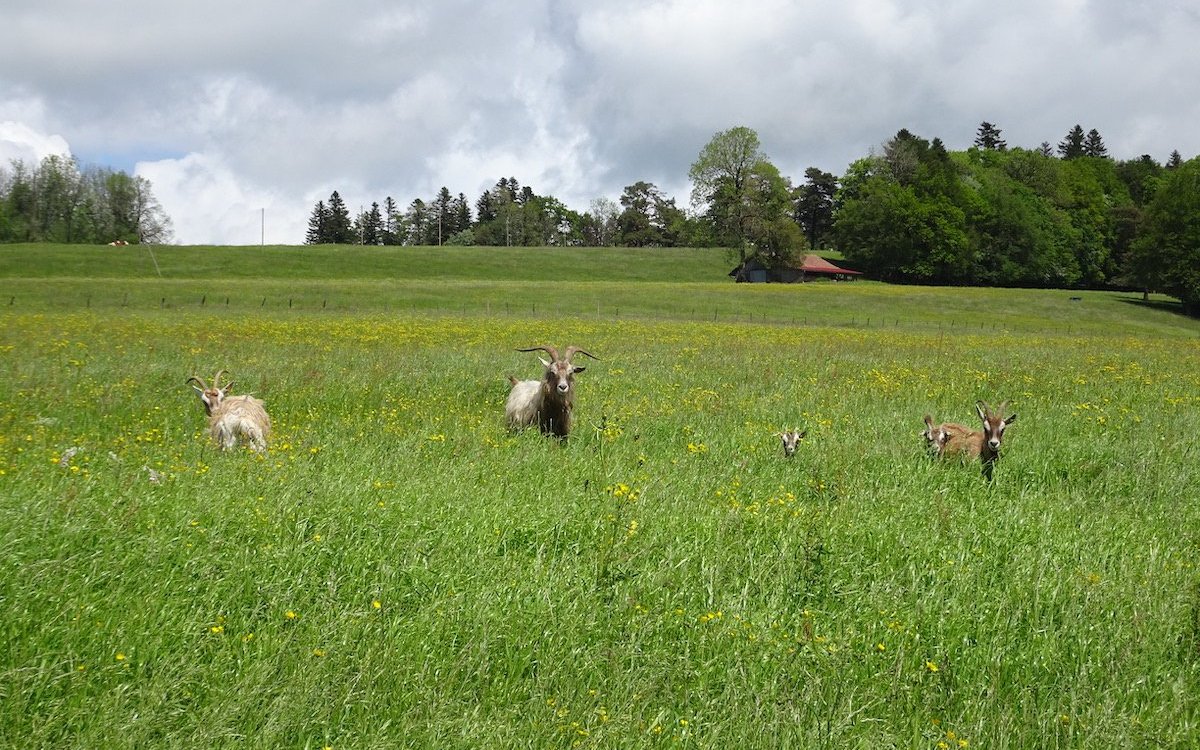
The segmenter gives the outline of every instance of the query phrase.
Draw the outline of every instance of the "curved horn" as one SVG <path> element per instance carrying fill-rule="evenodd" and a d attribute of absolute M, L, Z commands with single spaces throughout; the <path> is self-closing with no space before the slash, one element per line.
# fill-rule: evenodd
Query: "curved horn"
<path fill-rule="evenodd" d="M 526 352 L 538 351 L 539 350 L 544 351 L 551 356 L 552 361 L 558 361 L 559 357 L 556 349 L 551 346 L 536 346 L 534 347 L 517 349 L 517 351 Z"/>
<path fill-rule="evenodd" d="M 197 376 L 193 375 L 194 376 L 189 377 L 185 384 L 189 384 L 193 382 L 193 381 L 199 384 L 202 390 L 208 390 L 207 386 L 203 380 Z"/>
<path fill-rule="evenodd" d="M 1006 398 L 1006 400 L 1002 401 L 996 409 L 996 413 L 1002 417 L 1007 408 L 1009 402 Z"/>
<path fill-rule="evenodd" d="M 213 389 L 220 389 L 219 382 L 221 375 L 225 374 L 226 371 L 222 369 L 217 372 L 213 379 Z"/>
<path fill-rule="evenodd" d="M 569 362 L 573 354 L 577 353 L 582 354 L 597 361 L 601 361 L 598 358 L 579 347 L 575 346 L 568 346 L 564 355 L 564 360 Z"/>

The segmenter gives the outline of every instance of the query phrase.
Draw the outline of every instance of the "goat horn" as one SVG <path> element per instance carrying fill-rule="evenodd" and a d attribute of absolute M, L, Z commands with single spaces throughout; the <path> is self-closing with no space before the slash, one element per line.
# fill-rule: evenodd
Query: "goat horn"
<path fill-rule="evenodd" d="M 572 355 L 576 353 L 582 354 L 599 362 L 599 358 L 580 348 L 575 346 L 568 346 L 564 355 L 564 361 L 570 362 Z"/>
<path fill-rule="evenodd" d="M 551 346 L 536 346 L 534 347 L 518 349 L 516 351 L 527 352 L 537 351 L 539 350 L 544 351 L 551 356 L 552 361 L 559 361 L 559 357 L 556 349 Z"/>
<path fill-rule="evenodd" d="M 219 380 L 221 375 L 225 374 L 226 371 L 222 369 L 218 371 L 213 380 L 213 389 L 220 389 Z"/>
<path fill-rule="evenodd" d="M 207 386 L 203 380 L 197 376 L 193 375 L 194 376 L 189 377 L 185 384 L 189 384 L 194 381 L 200 385 L 202 390 L 208 390 Z"/>

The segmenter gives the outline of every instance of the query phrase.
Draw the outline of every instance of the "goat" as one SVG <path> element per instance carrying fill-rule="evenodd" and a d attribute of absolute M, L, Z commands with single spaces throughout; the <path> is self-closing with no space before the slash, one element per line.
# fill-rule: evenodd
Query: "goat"
<path fill-rule="evenodd" d="M 531 426 L 536 422 L 542 433 L 564 440 L 569 436 L 574 402 L 574 374 L 585 371 L 585 367 L 572 364 L 571 359 L 574 354 L 579 353 L 598 361 L 597 357 L 576 346 L 568 346 L 561 357 L 555 348 L 550 346 L 538 346 L 516 350 L 523 352 L 544 351 L 550 356 L 550 360 L 538 357 L 545 367 L 544 379 L 519 381 L 514 376 L 508 375 L 512 388 L 506 402 L 506 416 L 509 428 L 516 430 Z"/>
<path fill-rule="evenodd" d="M 782 444 L 785 457 L 791 458 L 795 452 L 800 440 L 806 436 L 806 431 L 794 430 L 792 431 L 779 433 Z"/>
<path fill-rule="evenodd" d="M 995 463 L 1000 459 L 1000 450 L 1005 429 L 1017 419 L 1016 413 L 1004 417 L 1008 402 L 1004 401 L 994 410 L 982 400 L 976 403 L 977 412 L 982 422 L 982 430 L 969 430 L 964 433 L 950 433 L 941 450 L 941 455 L 959 455 L 971 459 L 977 458 L 981 461 L 985 478 L 991 481 Z"/>
<path fill-rule="evenodd" d="M 923 416 L 926 427 L 920 434 L 926 439 L 926 446 L 932 455 L 941 456 L 948 441 L 955 435 L 968 435 L 972 429 L 960 424 L 947 422 L 934 425 L 931 415 L 927 414 Z"/>
<path fill-rule="evenodd" d="M 239 441 L 248 443 L 251 449 L 260 452 L 265 450 L 271 427 L 270 419 L 261 400 L 249 395 L 229 396 L 229 392 L 234 385 L 232 381 L 223 386 L 218 382 L 225 371 L 220 369 L 213 378 L 211 388 L 200 377 L 193 375 L 187 381 L 199 395 L 209 420 L 209 429 L 213 440 L 226 450 L 233 448 Z"/>

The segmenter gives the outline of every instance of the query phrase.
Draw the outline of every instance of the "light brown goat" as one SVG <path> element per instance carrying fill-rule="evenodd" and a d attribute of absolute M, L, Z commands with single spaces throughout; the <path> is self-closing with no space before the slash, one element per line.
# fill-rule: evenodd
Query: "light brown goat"
<path fill-rule="evenodd" d="M 927 428 L 920 433 L 926 439 L 926 445 L 931 454 L 937 456 L 941 456 L 947 443 L 953 435 L 966 435 L 972 432 L 971 428 L 956 423 L 946 422 L 935 425 L 931 416 L 927 414 L 923 416 Z"/>
<path fill-rule="evenodd" d="M 982 422 L 982 430 L 969 430 L 964 433 L 953 432 L 948 435 L 939 454 L 947 456 L 957 455 L 972 459 L 978 458 L 981 462 L 984 476 L 991 480 L 995 463 L 999 460 L 1002 441 L 1006 427 L 1016 421 L 1017 413 L 1004 416 L 1008 404 L 1005 400 L 994 410 L 982 400 L 976 403 L 977 412 Z"/>
<path fill-rule="evenodd" d="M 211 387 L 195 374 L 187 380 L 197 392 L 205 408 L 209 421 L 210 434 L 222 449 L 231 449 L 240 441 L 248 444 L 251 449 L 261 452 L 265 450 L 271 427 L 270 419 L 261 400 L 249 395 L 228 396 L 234 384 L 232 381 L 223 386 L 218 382 L 225 371 L 221 369 L 213 378 Z"/>
<path fill-rule="evenodd" d="M 550 346 L 538 346 L 516 350 L 521 352 L 544 351 L 550 356 L 550 360 L 538 357 L 545 367 L 543 379 L 520 381 L 509 375 L 512 388 L 506 402 L 506 416 L 510 429 L 520 429 L 537 424 L 542 432 L 565 440 L 570 433 L 574 400 L 574 374 L 584 371 L 585 367 L 572 364 L 571 359 L 574 354 L 581 354 L 598 361 L 597 357 L 576 346 L 568 346 L 560 357 L 556 349 Z"/>

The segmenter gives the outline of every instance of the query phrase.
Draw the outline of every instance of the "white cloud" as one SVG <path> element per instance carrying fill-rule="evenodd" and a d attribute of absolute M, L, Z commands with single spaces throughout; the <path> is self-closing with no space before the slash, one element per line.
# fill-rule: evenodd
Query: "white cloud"
<path fill-rule="evenodd" d="M 23 122 L 8 120 L 0 122 L 0 165 L 6 166 L 12 161 L 17 160 L 29 165 L 37 164 L 46 156 L 70 154 L 70 148 L 66 140 L 61 135 L 50 135 L 39 132 Z"/>
<path fill-rule="evenodd" d="M 473 200 L 500 177 L 511 177 L 578 210 L 639 180 L 648 180 L 686 204 L 688 167 L 715 132 L 740 124 L 757 129 L 768 156 L 794 180 L 810 165 L 837 173 L 902 128 L 965 149 L 983 119 L 998 125 L 1011 147 L 1059 141 L 1073 124 L 1099 129 L 1115 158 L 1200 153 L 1200 78 L 1186 73 L 1200 68 L 1200 12 L 1181 0 L 1155 0 L 1135 6 L 1113 0 L 1017 0 L 1001 7 L 978 0 L 937 0 L 921 4 L 876 0 L 818 4 L 773 0 L 607 0 L 518 0 L 502 3 L 359 0 L 351 11 L 331 2 L 132 1 L 109 7 L 76 0 L 56 0 L 52 8 L 21 3 L 0 26 L 0 153 L 28 157 L 70 150 L 85 163 L 131 169 L 150 179 L 182 242 L 257 243 L 264 207 L 267 242 L 299 242 L 314 203 L 337 188 L 352 210 L 390 196 L 403 206 L 444 186 Z"/>
<path fill-rule="evenodd" d="M 134 173 L 150 181 L 155 195 L 174 224 L 175 241 L 180 244 L 218 244 L 241 245 L 302 243 L 311 207 L 301 193 L 283 194 L 276 189 L 252 184 L 232 170 L 218 158 L 200 154 L 190 154 L 182 158 L 138 163 Z"/>

